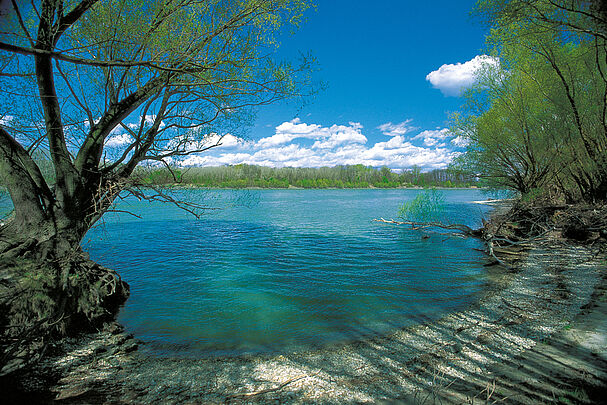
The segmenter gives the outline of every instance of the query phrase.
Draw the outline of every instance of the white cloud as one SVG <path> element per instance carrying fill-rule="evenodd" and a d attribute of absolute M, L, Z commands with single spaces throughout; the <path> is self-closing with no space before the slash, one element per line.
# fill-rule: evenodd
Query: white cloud
<path fill-rule="evenodd" d="M 275 146 L 288 143 L 297 138 L 305 138 L 318 139 L 322 137 L 327 136 L 326 132 L 326 128 L 322 128 L 320 125 L 314 124 L 309 125 L 305 123 L 301 123 L 299 118 L 296 118 L 291 121 L 283 123 L 276 127 L 276 131 L 273 136 L 260 139 L 257 143 L 258 147 L 263 148 Z"/>
<path fill-rule="evenodd" d="M 423 140 L 424 146 L 433 146 L 437 145 L 440 141 L 452 136 L 448 129 L 441 129 L 439 130 L 425 130 L 411 139 L 414 140 Z"/>
<path fill-rule="evenodd" d="M 105 143 L 105 147 L 116 148 L 125 146 L 133 142 L 134 142 L 134 138 L 133 138 L 128 134 L 123 133 L 125 134 L 120 134 L 114 135 L 106 139 Z"/>
<path fill-rule="evenodd" d="M 461 95 L 462 91 L 474 84 L 478 70 L 484 66 L 499 66 L 499 59 L 486 55 L 478 55 L 471 60 L 464 63 L 448 64 L 444 64 L 437 70 L 431 72 L 426 76 L 426 80 L 430 81 L 433 86 L 441 91 L 446 96 L 457 96 Z"/>
<path fill-rule="evenodd" d="M 210 133 L 201 138 L 189 138 L 185 135 L 177 136 L 170 140 L 164 148 L 168 151 L 177 149 L 188 152 L 205 149 L 210 147 L 223 148 L 235 148 L 245 143 L 242 139 L 228 133 L 221 135 L 214 133 Z"/>
<path fill-rule="evenodd" d="M 377 166 L 386 166 L 394 168 L 408 168 L 415 165 L 427 169 L 445 168 L 455 156 L 456 152 L 441 147 L 431 148 L 416 146 L 402 137 L 397 136 L 386 142 L 377 143 L 372 147 L 363 152 L 360 156 L 368 163 L 362 163 Z"/>
<path fill-rule="evenodd" d="M 154 114 L 147 114 L 149 115 L 145 115 L 144 120 L 145 123 L 150 125 L 153 124 L 156 119 L 157 116 Z"/>
<path fill-rule="evenodd" d="M 350 143 L 358 143 L 363 144 L 367 142 L 367 138 L 361 133 L 362 125 L 355 123 L 350 122 L 349 126 L 339 125 L 334 125 L 329 128 L 321 128 L 327 133 L 322 135 L 326 138 L 325 139 L 316 141 L 311 147 L 315 149 L 332 149 L 339 145 Z"/>
<path fill-rule="evenodd" d="M 153 114 L 148 114 L 143 117 L 143 125 L 148 127 L 150 126 L 155 122 L 157 115 Z M 142 118 L 140 116 L 136 122 L 128 123 L 125 125 L 129 128 L 133 130 L 138 130 L 141 126 L 142 122 Z M 160 121 L 160 128 L 164 128 L 166 125 L 164 121 Z"/>
<path fill-rule="evenodd" d="M 296 138 L 288 134 L 276 134 L 272 136 L 260 139 L 257 143 L 257 146 L 261 148 L 270 147 L 288 143 L 292 141 L 292 140 Z"/>
<path fill-rule="evenodd" d="M 218 134 L 214 133 L 204 138 L 204 144 L 209 145 L 219 144 L 220 147 L 229 148 L 238 146 L 243 140 L 229 133 L 224 134 L 223 136 L 219 136 Z"/>
<path fill-rule="evenodd" d="M 374 147 L 380 147 L 384 149 L 397 149 L 403 146 L 405 142 L 405 138 L 402 136 L 399 135 L 392 137 L 389 141 L 376 143 Z"/>
<path fill-rule="evenodd" d="M 311 124 L 301 123 L 300 118 L 295 118 L 289 122 L 285 122 L 276 127 L 276 134 L 289 134 L 296 135 L 296 137 L 312 137 L 315 135 L 310 135 L 317 132 L 322 126 L 315 124 Z"/>
<path fill-rule="evenodd" d="M 323 149 L 332 148 L 340 144 L 352 141 L 353 142 L 365 143 L 368 139 L 361 133 L 362 127 L 361 123 L 350 122 L 349 125 L 333 125 L 327 128 L 317 124 L 310 124 L 302 123 L 298 117 L 291 121 L 283 123 L 276 127 L 275 135 L 260 139 L 256 144 L 256 148 L 267 148 L 287 144 L 299 138 L 316 140 L 313 147 Z"/>
<path fill-rule="evenodd" d="M 326 127 L 316 124 L 306 124 L 297 119 L 277 126 L 273 136 L 260 139 L 256 142 L 243 142 L 235 137 L 227 144 L 239 146 L 232 150 L 221 147 L 215 148 L 205 154 L 188 156 L 178 163 L 183 166 L 211 166 L 232 165 L 241 163 L 277 167 L 313 167 L 361 164 L 374 167 L 387 166 L 396 169 L 408 168 L 415 165 L 427 170 L 446 167 L 458 154 L 447 140 L 452 136 L 447 129 L 441 129 L 424 131 L 412 137 L 395 133 L 408 131 L 409 121 L 399 124 L 389 124 L 394 127 L 384 127 L 388 134 L 392 128 L 395 134 L 386 141 L 368 145 L 368 138 L 362 133 L 362 124 L 351 122 L 347 125 L 333 125 Z M 314 140 L 312 144 L 304 141 Z M 209 140 L 216 139 L 210 136 Z"/>
<path fill-rule="evenodd" d="M 458 136 L 451 140 L 451 143 L 458 147 L 464 147 L 468 146 L 470 142 L 469 139 L 465 138 L 461 136 Z"/>
<path fill-rule="evenodd" d="M 392 136 L 403 135 L 416 129 L 416 128 L 411 125 L 412 119 L 408 119 L 398 124 L 394 124 L 390 122 L 381 125 L 377 128 L 385 135 Z"/>
<path fill-rule="evenodd" d="M 8 126 L 14 120 L 14 116 L 10 115 L 5 115 L 1 117 L 0 118 L 0 125 L 3 125 Z"/>

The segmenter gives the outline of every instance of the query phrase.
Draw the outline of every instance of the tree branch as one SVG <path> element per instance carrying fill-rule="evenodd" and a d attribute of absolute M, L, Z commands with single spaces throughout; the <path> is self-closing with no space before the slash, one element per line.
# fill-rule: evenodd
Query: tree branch
<path fill-rule="evenodd" d="M 53 44 L 56 45 L 58 41 L 65 31 L 71 27 L 77 20 L 81 18 L 83 14 L 91 8 L 99 0 L 84 0 L 73 8 L 71 12 L 64 16 L 62 12 L 58 20 L 53 27 Z"/>
<path fill-rule="evenodd" d="M 0 49 L 9 52 L 29 56 L 46 56 L 54 59 L 79 65 L 98 67 L 148 67 L 156 70 L 170 72 L 183 72 L 184 70 L 179 68 L 175 68 L 157 63 L 153 61 L 132 61 L 119 59 L 111 60 L 102 60 L 82 58 L 64 54 L 60 51 L 51 50 L 36 48 L 27 48 L 3 42 L 0 42 Z M 204 69 L 204 67 L 190 69 L 189 71 L 194 73 Z"/>
<path fill-rule="evenodd" d="M 170 78 L 170 74 L 165 73 L 151 80 L 145 85 L 129 95 L 119 102 L 108 109 L 98 123 L 93 126 L 78 153 L 75 161 L 75 165 L 79 172 L 86 170 L 93 170 L 97 168 L 101 158 L 104 140 L 114 127 L 115 127 L 144 102 L 149 97 L 163 87 Z"/>
<path fill-rule="evenodd" d="M 34 47 L 34 42 L 24 23 L 18 6 L 15 0 L 12 0 L 12 2 L 13 8 L 18 18 L 19 24 L 29 42 L 32 47 Z"/>
<path fill-rule="evenodd" d="M 47 218 L 48 210 L 52 207 L 53 196 L 37 166 L 21 145 L 6 131 L 0 127 L 0 178 L 7 187 L 13 201 L 16 217 L 17 225 L 30 224 L 39 224 Z"/>

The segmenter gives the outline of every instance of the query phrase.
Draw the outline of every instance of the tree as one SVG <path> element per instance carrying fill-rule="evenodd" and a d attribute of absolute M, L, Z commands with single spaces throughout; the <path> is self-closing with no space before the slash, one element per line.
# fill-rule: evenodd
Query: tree
<path fill-rule="evenodd" d="M 422 222 L 438 222 L 443 214 L 445 207 L 445 198 L 443 193 L 435 189 L 428 189 L 430 190 L 425 190 L 416 195 L 414 199 L 403 203 L 398 212 L 398 216 L 404 221 L 424 223 Z"/>
<path fill-rule="evenodd" d="M 4 98 L 3 115 L 12 117 L 11 128 L 4 124 L 0 130 L 0 150 L 3 178 L 15 205 L 15 217 L 3 230 L 0 251 L 4 255 L 18 256 L 35 246 L 53 245 L 45 254 L 60 255 L 77 246 L 85 233 L 111 205 L 118 194 L 131 184 L 128 180 L 139 163 L 148 160 L 166 162 L 175 157 L 202 151 L 222 143 L 214 128 L 230 129 L 230 124 L 240 124 L 253 105 L 265 104 L 296 95 L 302 78 L 297 73 L 306 73 L 307 61 L 297 68 L 285 63 L 275 63 L 268 54 L 275 43 L 277 31 L 284 21 L 296 23 L 308 3 L 302 0 L 133 1 L 121 0 L 69 2 L 46 0 L 23 9 L 13 1 L 6 38 L 13 41 L 0 43 L 4 58 L 3 82 L 21 90 Z M 48 149 L 55 170 L 56 182 L 48 185 L 29 155 L 35 149 Z M 126 142 L 120 150 L 108 150 L 107 142 L 113 132 L 121 128 Z M 16 101 L 22 102 L 20 111 L 15 111 Z M 44 127 L 39 126 L 37 119 L 43 119 Z"/>
<path fill-rule="evenodd" d="M 524 194 L 543 186 L 549 182 L 554 172 L 555 152 L 557 148 L 548 134 L 554 129 L 554 125 L 550 125 L 551 119 L 550 110 L 542 97 L 536 97 L 539 88 L 526 77 L 518 71 L 508 72 L 498 67 L 488 66 L 478 76 L 476 88 L 465 94 L 467 115 L 456 116 L 455 132 L 471 141 L 463 160 L 472 166 L 472 170 L 488 179 L 488 184 L 498 187 L 507 187 Z"/>
<path fill-rule="evenodd" d="M 5 91 L 0 98 L 0 182 L 7 187 L 14 205 L 14 215 L 0 227 L 0 259 L 10 262 L 28 260 L 58 267 L 68 272 L 85 271 L 79 245 L 86 232 L 109 209 L 120 194 L 129 191 L 145 197 L 137 188 L 136 169 L 142 162 L 151 161 L 167 165 L 182 156 L 220 146 L 226 133 L 236 131 L 248 122 L 255 106 L 299 96 L 310 87 L 310 59 L 304 56 L 298 65 L 273 60 L 282 27 L 297 27 L 310 4 L 308 0 L 43 0 L 20 5 L 15 1 L 4 11 L 0 44 L 0 85 Z M 52 181 L 45 177 L 32 157 L 34 153 L 44 153 L 53 165 Z M 89 281 L 93 284 L 106 275 L 100 273 Z M 72 294 L 62 290 L 60 297 Z"/>
<path fill-rule="evenodd" d="M 550 193 L 547 185 L 570 202 L 585 200 L 593 202 L 607 200 L 607 39 L 604 20 L 597 3 L 571 0 L 483 0 L 478 3 L 478 12 L 488 20 L 492 27 L 488 43 L 491 53 L 501 60 L 501 69 L 495 72 L 481 71 L 478 86 L 467 93 L 467 109 L 456 121 L 456 129 L 471 141 L 464 161 L 480 174 L 490 178 L 497 185 L 514 189 L 524 194 L 531 192 Z"/>

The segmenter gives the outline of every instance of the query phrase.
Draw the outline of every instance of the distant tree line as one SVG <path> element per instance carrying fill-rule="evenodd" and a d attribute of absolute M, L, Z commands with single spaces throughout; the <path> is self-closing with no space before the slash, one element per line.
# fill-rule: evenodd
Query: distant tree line
<path fill-rule="evenodd" d="M 463 187 L 478 186 L 479 182 L 454 169 L 423 172 L 417 167 L 397 173 L 387 167 L 375 168 L 362 165 L 348 165 L 331 167 L 311 168 L 296 168 L 292 167 L 276 168 L 255 165 L 240 164 L 231 166 L 209 167 L 171 168 L 141 168 L 139 174 L 145 183 L 155 186 L 162 186 L 179 184 L 206 187 L 229 188 L 245 188 L 249 187 L 270 188 L 287 188 L 291 187 L 306 188 L 363 188 L 434 187 Z"/>

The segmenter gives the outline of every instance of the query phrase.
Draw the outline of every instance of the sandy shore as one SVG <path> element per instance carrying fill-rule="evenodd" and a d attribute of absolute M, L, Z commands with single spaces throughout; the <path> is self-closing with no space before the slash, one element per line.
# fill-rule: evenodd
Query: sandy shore
<path fill-rule="evenodd" d="M 536 242 L 512 270 L 495 266 L 488 269 L 490 281 L 485 293 L 476 304 L 464 311 L 451 314 L 438 321 L 403 329 L 389 336 L 327 347 L 313 351 L 277 355 L 198 359 L 162 358 L 146 355 L 144 350 L 136 350 L 137 342 L 117 330 L 109 330 L 67 342 L 41 364 L 37 371 L 21 378 L 22 389 L 47 400 L 56 399 L 63 403 L 269 403 L 482 403 L 529 403 L 548 402 L 591 403 L 607 381 L 607 304 L 605 259 L 596 257 L 589 248 L 563 245 L 552 238 Z"/>

